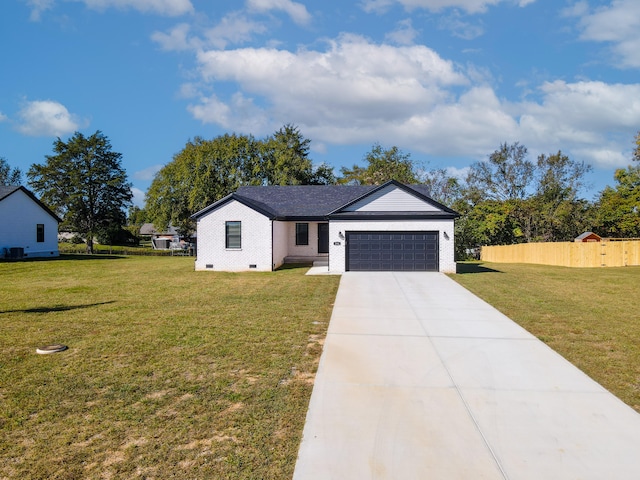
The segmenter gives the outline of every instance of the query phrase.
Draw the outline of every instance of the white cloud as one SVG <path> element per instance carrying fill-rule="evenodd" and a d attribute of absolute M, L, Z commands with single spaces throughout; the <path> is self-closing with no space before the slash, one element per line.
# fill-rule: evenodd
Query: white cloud
<path fill-rule="evenodd" d="M 42 13 L 52 8 L 54 4 L 54 0 L 27 0 L 27 5 L 31 8 L 30 21 L 40 21 Z"/>
<path fill-rule="evenodd" d="M 290 0 L 247 0 L 247 5 L 250 10 L 261 12 L 265 12 L 273 10 L 278 10 L 283 11 L 289 15 L 294 22 L 300 25 L 305 25 L 311 20 L 311 16 L 304 5 Z"/>
<path fill-rule="evenodd" d="M 440 11 L 450 8 L 458 8 L 468 13 L 483 13 L 487 11 L 488 7 L 496 5 L 503 2 L 510 3 L 514 3 L 521 7 L 524 7 L 536 1 L 534 0 L 365 0 L 361 3 L 365 11 L 370 12 L 375 11 L 379 12 L 385 10 L 393 4 L 398 3 L 405 7 L 406 10 L 425 9 L 432 11 Z"/>
<path fill-rule="evenodd" d="M 470 167 L 466 166 L 468 167 L 459 168 L 452 166 L 450 166 L 445 169 L 448 175 L 455 178 L 462 180 L 466 179 L 469 173 L 470 169 Z"/>
<path fill-rule="evenodd" d="M 146 181 L 153 180 L 157 172 L 162 169 L 163 165 L 158 164 L 136 172 L 133 174 L 133 178 L 137 180 L 141 180 Z"/>
<path fill-rule="evenodd" d="M 143 208 L 145 204 L 145 192 L 138 188 L 132 186 L 131 190 L 133 197 L 132 201 L 134 205 Z"/>
<path fill-rule="evenodd" d="M 534 103 L 526 102 L 516 106 L 520 120 L 520 139 L 527 145 L 539 146 L 546 145 L 546 151 L 562 149 L 578 153 L 586 162 L 605 167 L 622 166 L 628 163 L 629 158 L 619 153 L 627 149 L 620 146 L 627 143 L 640 123 L 640 84 L 606 84 L 602 82 L 587 81 L 572 83 L 561 81 L 543 83 L 539 89 L 543 95 L 542 101 Z"/>
<path fill-rule="evenodd" d="M 629 164 L 631 156 L 630 152 L 626 152 L 619 149 L 619 144 L 611 143 L 601 147 L 595 145 L 590 148 L 581 148 L 577 147 L 572 149 L 571 153 L 575 156 L 576 159 L 583 160 L 587 163 L 606 168 L 619 168 Z"/>
<path fill-rule="evenodd" d="M 475 24 L 462 20 L 460 13 L 456 10 L 451 15 L 443 16 L 439 21 L 439 28 L 448 30 L 455 36 L 467 40 L 471 40 L 484 34 L 484 27 L 480 24 Z"/>
<path fill-rule="evenodd" d="M 0 113 L 0 122 L 3 122 L 8 120 L 8 117 L 1 112 Z"/>
<path fill-rule="evenodd" d="M 75 0 L 73 1 L 83 2 L 89 8 L 100 10 L 104 10 L 109 8 L 130 9 L 136 10 L 143 13 L 152 13 L 167 16 L 177 16 L 195 12 L 190 0 Z"/>
<path fill-rule="evenodd" d="M 580 17 L 589 13 L 589 6 L 586 0 L 582 0 L 576 2 L 570 6 L 566 7 L 560 11 L 562 17 Z"/>
<path fill-rule="evenodd" d="M 619 65 L 624 68 L 640 68 L 640 3 L 636 0 L 613 0 L 609 6 L 597 8 L 593 11 L 589 11 L 584 2 L 580 2 L 571 10 L 565 11 L 568 15 L 581 16 L 580 25 L 582 30 L 581 39 L 586 41 L 605 42 L 611 44 L 611 48 Z"/>
<path fill-rule="evenodd" d="M 373 43 L 355 35 L 344 35 L 329 43 L 325 51 L 302 49 L 292 52 L 286 50 L 245 48 L 225 51 L 216 50 L 200 52 L 197 56 L 201 78 L 198 88 L 213 88 L 216 94 L 199 94 L 188 108 L 193 116 L 205 123 L 214 123 L 226 129 L 256 134 L 267 134 L 282 124 L 291 122 L 300 126 L 307 136 L 320 144 L 349 144 L 381 142 L 400 146 L 404 149 L 440 156 L 481 158 L 504 142 L 522 142 L 532 153 L 572 152 L 589 163 L 606 167 L 623 165 L 624 150 L 640 124 L 640 84 L 609 84 L 591 81 L 569 83 L 562 81 L 548 82 L 534 88 L 539 99 L 513 102 L 500 98 L 489 84 L 491 76 L 472 67 L 463 70 L 425 46 L 396 46 Z M 237 93 L 228 95 L 215 87 L 220 83 L 237 85 Z M 196 84 L 190 83 L 188 90 L 195 94 Z"/>
<path fill-rule="evenodd" d="M 195 12 L 190 0 L 66 0 L 85 3 L 86 7 L 102 11 L 109 8 L 130 9 L 136 10 L 143 13 L 151 13 L 166 16 L 178 16 Z M 26 0 L 27 5 L 31 8 L 30 20 L 35 21 L 40 21 L 42 12 L 52 9 L 56 0 Z"/>
<path fill-rule="evenodd" d="M 197 39 L 187 38 L 190 31 L 190 25 L 185 23 L 181 23 L 172 28 L 169 33 L 155 32 L 151 35 L 151 39 L 159 44 L 163 50 L 170 51 L 180 51 L 199 48 L 201 46 L 199 41 Z"/>
<path fill-rule="evenodd" d="M 258 22 L 252 21 L 240 13 L 234 12 L 224 17 L 219 24 L 205 32 L 205 37 L 207 40 L 207 45 L 220 49 L 224 48 L 229 44 L 240 44 L 248 41 L 252 39 L 253 35 L 267 32 L 266 26 Z"/>
<path fill-rule="evenodd" d="M 413 27 L 411 19 L 406 19 L 397 23 L 397 28 L 393 31 L 388 33 L 385 37 L 390 42 L 400 45 L 409 45 L 413 44 L 416 37 L 418 36 L 419 32 L 415 29 Z"/>
<path fill-rule="evenodd" d="M 219 125 L 227 129 L 238 130 L 255 134 L 262 134 L 270 130 L 271 122 L 266 111 L 255 106 L 253 100 L 244 96 L 240 93 L 237 93 L 232 96 L 231 100 L 228 104 L 221 101 L 214 95 L 200 98 L 200 103 L 195 105 L 189 105 L 188 109 L 196 119 L 200 120 L 204 123 L 211 123 Z"/>
<path fill-rule="evenodd" d="M 19 120 L 18 129 L 22 134 L 33 136 L 60 136 L 76 131 L 80 126 L 78 120 L 69 112 L 65 106 L 57 102 L 49 100 L 27 102 L 18 113 Z"/>
<path fill-rule="evenodd" d="M 250 41 L 254 35 L 266 33 L 267 29 L 264 24 L 250 20 L 240 12 L 232 12 L 221 19 L 218 24 L 210 28 L 202 29 L 196 34 L 192 34 L 192 29 L 190 25 L 185 23 L 178 24 L 167 33 L 155 32 L 151 35 L 151 39 L 159 44 L 163 50 L 172 51 L 197 50 L 209 47 L 223 49 L 232 44 L 240 44 Z"/>
<path fill-rule="evenodd" d="M 203 79 L 207 81 L 233 81 L 239 83 L 245 92 L 269 97 L 282 113 L 298 112 L 298 107 L 312 102 L 315 106 L 314 111 L 308 111 L 309 119 L 319 116 L 341 116 L 347 109 L 361 109 L 365 104 L 368 115 L 401 115 L 405 106 L 417 103 L 436 104 L 446 93 L 441 89 L 441 85 L 461 85 L 467 82 L 465 76 L 454 68 L 453 64 L 440 58 L 433 50 L 423 46 L 399 47 L 372 44 L 355 35 L 345 35 L 330 43 L 328 50 L 324 52 L 301 49 L 294 53 L 283 50 L 250 48 L 224 51 L 215 50 L 199 53 L 198 58 Z"/>

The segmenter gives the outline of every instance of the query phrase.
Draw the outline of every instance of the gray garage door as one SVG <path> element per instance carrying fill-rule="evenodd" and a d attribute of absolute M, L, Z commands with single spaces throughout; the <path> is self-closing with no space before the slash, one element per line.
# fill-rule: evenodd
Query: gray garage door
<path fill-rule="evenodd" d="M 346 271 L 439 271 L 438 243 L 439 232 L 413 232 L 400 231 L 396 232 L 346 232 Z"/>

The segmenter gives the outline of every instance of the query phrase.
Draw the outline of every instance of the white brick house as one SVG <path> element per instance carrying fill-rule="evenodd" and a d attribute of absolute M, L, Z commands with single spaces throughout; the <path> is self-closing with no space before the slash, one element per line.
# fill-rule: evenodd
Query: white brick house
<path fill-rule="evenodd" d="M 58 225 L 61 220 L 48 208 L 37 199 L 29 190 L 21 186 L 0 186 L 0 258 L 12 258 L 55 257 L 59 255 L 58 244 Z"/>
<path fill-rule="evenodd" d="M 379 186 L 279 186 L 245 187 L 192 215 L 197 222 L 198 251 L 195 266 L 196 270 L 230 271 L 272 271 L 286 262 L 309 261 L 325 265 L 330 272 L 396 270 L 455 272 L 454 249 L 454 221 L 459 214 L 428 197 L 426 185 L 405 185 L 392 181 Z"/>

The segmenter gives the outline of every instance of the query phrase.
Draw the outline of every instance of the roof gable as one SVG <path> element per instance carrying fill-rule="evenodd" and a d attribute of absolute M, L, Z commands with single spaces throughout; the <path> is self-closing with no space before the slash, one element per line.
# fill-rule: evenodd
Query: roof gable
<path fill-rule="evenodd" d="M 341 211 L 348 212 L 373 212 L 371 211 L 384 212 L 413 211 L 415 212 L 440 211 L 436 206 L 403 189 L 391 184 L 366 195 L 355 202 L 341 209 Z"/>
<path fill-rule="evenodd" d="M 440 214 L 458 216 L 457 212 L 437 202 L 426 195 L 424 190 L 429 188 L 423 185 L 405 185 L 393 180 L 391 180 L 331 212 L 332 214 L 351 213 L 385 213 L 411 213 Z"/>
<path fill-rule="evenodd" d="M 16 192 L 21 191 L 42 208 L 45 212 L 53 217 L 59 224 L 62 220 L 51 210 L 45 205 L 31 192 L 23 186 L 0 186 L 0 202 Z"/>
<path fill-rule="evenodd" d="M 273 210 L 269 208 L 269 206 L 257 201 L 252 200 L 239 195 L 236 193 L 232 193 L 208 206 L 192 215 L 191 218 L 197 219 L 214 211 L 222 207 L 232 201 L 236 201 L 262 214 L 271 219 L 275 219 L 276 215 Z"/>

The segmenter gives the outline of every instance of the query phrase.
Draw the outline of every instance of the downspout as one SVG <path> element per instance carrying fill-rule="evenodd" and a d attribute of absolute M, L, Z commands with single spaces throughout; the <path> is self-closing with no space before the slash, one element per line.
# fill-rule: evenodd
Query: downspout
<path fill-rule="evenodd" d="M 272 262 L 272 273 L 274 270 L 275 265 L 274 260 L 274 221 L 272 220 L 270 220 L 271 224 L 271 242 Z"/>

